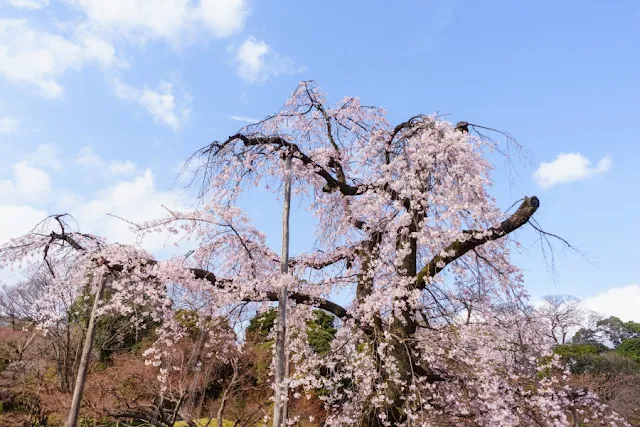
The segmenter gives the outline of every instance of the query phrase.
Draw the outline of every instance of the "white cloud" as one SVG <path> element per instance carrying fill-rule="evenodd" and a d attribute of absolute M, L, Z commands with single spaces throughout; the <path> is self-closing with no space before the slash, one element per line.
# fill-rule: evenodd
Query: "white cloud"
<path fill-rule="evenodd" d="M 245 0 L 202 0 L 199 5 L 197 12 L 201 21 L 218 37 L 225 37 L 242 30 L 248 10 Z"/>
<path fill-rule="evenodd" d="M 134 163 L 130 161 L 125 161 L 113 160 L 110 165 L 110 170 L 112 174 L 117 175 L 127 175 L 131 174 L 135 172 L 136 168 Z"/>
<path fill-rule="evenodd" d="M 50 144 L 40 144 L 36 149 L 36 150 L 29 158 L 29 162 L 33 165 L 55 170 L 59 170 L 62 168 L 62 164 L 58 157 L 58 150 L 54 145 Z"/>
<path fill-rule="evenodd" d="M 555 185 L 583 180 L 589 177 L 607 172 L 612 167 L 612 160 L 608 157 L 603 157 L 595 167 L 591 167 L 591 161 L 579 153 L 560 153 L 554 161 L 550 162 L 542 162 L 538 168 L 534 173 L 534 177 L 538 184 L 543 188 L 550 188 Z"/>
<path fill-rule="evenodd" d="M 80 152 L 76 158 L 76 163 L 81 166 L 91 168 L 101 168 L 104 162 L 100 156 L 94 152 L 92 146 L 84 146 L 80 151 Z"/>
<path fill-rule="evenodd" d="M 13 166 L 14 183 L 18 196 L 28 201 L 43 201 L 49 197 L 51 190 L 51 180 L 49 174 L 43 170 L 36 167 L 32 166 L 26 162 L 20 162 Z"/>
<path fill-rule="evenodd" d="M 243 78 L 250 81 L 258 80 L 263 74 L 265 66 L 265 57 L 270 50 L 270 46 L 263 41 L 250 37 L 238 48 L 237 55 L 237 59 L 239 63 L 238 73 Z"/>
<path fill-rule="evenodd" d="M 49 174 L 43 170 L 33 166 L 26 162 L 20 162 L 12 166 L 12 180 L 6 180 L 0 181 L 0 203 L 11 204 L 27 202 L 34 202 L 41 204 L 45 202 L 50 198 L 51 188 L 51 180 Z"/>
<path fill-rule="evenodd" d="M 249 123 L 253 124 L 254 123 L 260 122 L 260 119 L 255 118 L 246 116 L 241 116 L 231 115 L 233 116 L 229 116 L 229 119 L 236 121 Z"/>
<path fill-rule="evenodd" d="M 105 237 L 108 241 L 132 244 L 136 243 L 136 235 L 130 230 L 130 224 L 125 221 L 141 222 L 162 217 L 166 214 L 165 206 L 171 209 L 184 210 L 186 206 L 180 202 L 181 194 L 177 192 L 157 190 L 153 174 L 149 168 L 139 175 L 127 180 L 120 180 L 107 186 L 88 199 L 81 197 L 69 190 L 55 190 L 55 206 L 47 204 L 47 199 L 52 200 L 53 191 L 49 175 L 46 172 L 22 162 L 13 166 L 13 179 L 0 181 L 0 219 L 0 243 L 26 233 L 47 216 L 47 211 L 36 206 L 43 205 L 55 211 L 69 212 L 76 220 L 81 231 L 91 233 Z M 164 249 L 168 236 L 159 234 L 146 237 L 141 243 L 147 249 L 151 251 Z M 121 161 L 120 165 L 128 163 Z"/>
<path fill-rule="evenodd" d="M 170 127 L 175 130 L 180 129 L 189 118 L 190 114 L 189 104 L 191 99 L 190 95 L 186 94 L 179 99 L 173 94 L 173 84 L 162 81 L 157 90 L 153 90 L 145 86 L 141 89 L 126 84 L 116 79 L 113 84 L 116 94 L 119 98 L 137 103 L 151 114 L 155 121 Z"/>
<path fill-rule="evenodd" d="M 164 39 L 174 44 L 180 44 L 194 39 L 203 34 L 208 34 L 220 38 L 227 37 L 242 30 L 248 11 L 246 0 L 202 0 L 196 1 L 172 0 L 66 0 L 68 4 L 78 9 L 86 15 L 87 25 L 102 33 L 115 37 L 123 36 L 135 41 L 143 43 L 150 39 Z"/>
<path fill-rule="evenodd" d="M 259 83 L 266 81 L 271 77 L 276 77 L 282 74 L 295 74 L 304 71 L 304 67 L 299 66 L 291 59 L 273 51 L 267 43 L 251 36 L 236 50 L 237 75 L 248 82 Z"/>
<path fill-rule="evenodd" d="M 39 30 L 31 26 L 25 19 L 0 19 L 0 74 L 15 82 L 31 84 L 37 88 L 37 93 L 43 96 L 52 97 L 60 96 L 64 91 L 57 79 L 68 70 L 80 70 L 87 62 L 95 62 L 104 66 L 118 64 L 113 47 L 108 42 L 86 34 L 77 41 L 73 41 L 59 35 Z"/>
<path fill-rule="evenodd" d="M 4 243 L 10 239 L 18 237 L 29 232 L 36 224 L 44 219 L 47 215 L 46 211 L 37 209 L 26 205 L 0 204 L 0 218 L 4 219 L 0 224 L 0 243 Z"/>
<path fill-rule="evenodd" d="M 582 303 L 585 308 L 592 310 L 606 317 L 613 316 L 618 317 L 624 321 L 640 321 L 640 285 L 636 284 L 632 284 L 627 286 L 612 288 L 605 292 L 583 300 Z"/>
<path fill-rule="evenodd" d="M 0 182 L 0 217 L 3 221 L 0 221 L 0 245 L 13 238 L 19 237 L 29 232 L 35 226 L 47 216 L 46 210 L 37 209 L 31 206 L 24 204 L 10 202 L 6 203 L 2 203 L 2 192 L 3 182 Z M 13 270 L 9 269 L 0 269 L 0 284 L 7 284 L 16 283 L 23 279 L 22 272 L 20 269 Z"/>
<path fill-rule="evenodd" d="M 128 221 L 139 222 L 160 218 L 166 214 L 163 205 L 173 209 L 185 209 L 180 203 L 178 193 L 161 191 L 156 188 L 152 171 L 148 169 L 141 175 L 137 176 L 130 180 L 119 181 L 103 190 L 98 192 L 92 200 L 77 200 L 71 203 L 67 208 L 75 217 L 83 231 L 106 237 L 110 242 L 129 243 L 136 243 L 136 239 L 127 222 L 109 215 L 110 214 L 124 219 Z M 141 244 L 149 251 L 156 251 L 165 247 L 167 236 L 159 235 L 153 235 L 146 237 Z"/>
<path fill-rule="evenodd" d="M 0 134 L 6 134 L 13 133 L 17 130 L 19 123 L 17 119 L 9 117 L 0 117 Z"/>
<path fill-rule="evenodd" d="M 76 159 L 76 163 L 77 165 L 91 169 L 94 173 L 100 174 L 104 177 L 113 176 L 121 176 L 133 174 L 136 170 L 136 166 L 132 161 L 126 160 L 111 160 L 110 162 L 106 161 L 98 154 L 94 150 L 92 146 L 85 146 L 80 151 Z"/>
<path fill-rule="evenodd" d="M 6 3 L 11 6 L 17 8 L 31 10 L 36 10 L 40 9 L 49 5 L 49 0 L 6 0 Z"/>
<path fill-rule="evenodd" d="M 129 179 L 119 179 L 91 195 L 85 198 L 68 188 L 54 188 L 49 174 L 33 164 L 40 156 L 56 152 L 55 146 L 43 144 L 21 162 L 14 164 L 10 171 L 9 179 L 0 180 L 0 244 L 26 233 L 51 213 L 68 212 L 77 220 L 79 230 L 103 236 L 111 242 L 138 243 L 135 235 L 126 221 L 106 215 L 112 214 L 130 221 L 140 222 L 165 216 L 166 212 L 163 206 L 178 210 L 185 210 L 187 206 L 179 201 L 185 195 L 180 192 L 158 190 L 152 172 L 148 169 Z M 90 167 L 87 171 L 94 176 L 96 167 L 108 177 L 136 173 L 136 165 L 130 161 L 115 160 L 107 161 L 103 159 L 90 147 L 84 147 L 75 161 Z M 182 249 L 165 249 L 168 235 L 159 235 L 147 236 L 140 244 L 150 251 L 162 250 L 163 255 Z M 12 273 L 6 270 L 0 270 L 0 280 L 14 282 L 20 279 L 20 273 Z"/>

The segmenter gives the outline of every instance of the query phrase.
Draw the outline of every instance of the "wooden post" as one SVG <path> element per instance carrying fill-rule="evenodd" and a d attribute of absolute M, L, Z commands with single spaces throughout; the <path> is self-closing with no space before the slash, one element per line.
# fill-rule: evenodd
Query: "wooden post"
<path fill-rule="evenodd" d="M 288 390 L 288 386 L 284 393 L 285 397 L 282 406 L 282 422 L 283 426 L 286 426 L 286 421 L 288 418 L 288 399 L 289 395 Z M 286 380 L 290 375 L 290 356 L 287 351 L 285 354 L 285 372 L 284 376 Z"/>
<path fill-rule="evenodd" d="M 80 409 L 88 369 L 95 336 L 95 324 L 100 301 L 102 297 L 107 278 L 105 273 L 100 280 L 97 292 L 93 304 L 87 329 L 83 348 L 80 363 L 78 369 L 72 402 L 67 423 L 67 427 L 76 427 Z"/>
<path fill-rule="evenodd" d="M 279 292 L 278 313 L 276 337 L 275 362 L 275 377 L 274 392 L 275 394 L 273 416 L 273 427 L 281 427 L 286 425 L 286 415 L 283 411 L 284 406 L 283 404 L 285 391 L 283 385 L 285 373 L 286 312 L 287 304 L 287 287 L 286 282 L 281 285 Z M 288 266 L 289 262 L 289 226 L 291 191 L 291 153 L 287 151 L 285 162 L 285 170 L 284 201 L 282 221 L 283 230 L 282 241 L 281 270 L 283 278 L 288 274 L 289 270 Z"/>

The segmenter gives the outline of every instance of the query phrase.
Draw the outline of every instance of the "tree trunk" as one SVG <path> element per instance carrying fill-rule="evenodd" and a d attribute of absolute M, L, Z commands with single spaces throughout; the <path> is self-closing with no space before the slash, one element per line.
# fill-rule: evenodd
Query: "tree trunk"
<path fill-rule="evenodd" d="M 283 395 L 285 391 L 283 387 L 285 372 L 285 356 L 286 322 L 287 288 L 286 283 L 283 283 L 279 290 L 278 314 L 275 356 L 275 371 L 274 392 L 275 394 L 273 416 L 273 427 L 280 427 L 286 424 L 286 414 L 283 413 Z M 288 274 L 289 252 L 289 224 L 290 210 L 291 188 L 291 153 L 287 153 L 285 161 L 285 168 L 286 174 L 284 192 L 284 201 L 282 221 L 283 229 L 281 267 L 281 272 L 283 277 Z"/>
<path fill-rule="evenodd" d="M 232 392 L 239 373 L 239 368 L 236 360 L 232 360 L 231 362 L 233 370 L 233 374 L 231 379 L 227 388 L 225 388 L 222 396 L 219 408 L 217 414 L 217 427 L 223 427 L 223 413 L 225 409 L 227 401 L 231 392 Z"/>
<path fill-rule="evenodd" d="M 74 427 L 76 426 L 81 404 L 90 358 L 95 336 L 95 327 L 97 312 L 106 282 L 107 276 L 104 274 L 99 283 L 98 289 L 96 294 L 87 328 L 81 359 L 79 364 L 71 407 L 67 423 L 67 427 Z"/>
<path fill-rule="evenodd" d="M 390 348 L 398 370 L 400 374 L 400 378 L 405 384 L 410 381 L 412 372 L 412 359 L 411 340 L 416 331 L 416 323 L 409 309 L 405 308 L 401 312 L 398 317 L 394 317 L 390 325 L 391 339 Z M 390 406 L 386 408 L 387 419 L 392 423 L 396 422 L 400 423 L 406 421 L 406 414 L 402 409 L 405 403 L 402 391 L 396 382 L 390 381 L 388 391 L 389 397 L 392 402 Z M 403 260 L 402 265 L 403 274 L 409 277 L 415 277 L 417 273 L 417 241 L 415 238 L 403 239 L 399 238 L 397 243 L 398 249 L 405 249 L 407 245 L 411 250 Z M 399 303 L 407 308 L 405 297 L 401 297 Z M 415 228 L 411 227 L 409 231 L 413 232 Z"/>

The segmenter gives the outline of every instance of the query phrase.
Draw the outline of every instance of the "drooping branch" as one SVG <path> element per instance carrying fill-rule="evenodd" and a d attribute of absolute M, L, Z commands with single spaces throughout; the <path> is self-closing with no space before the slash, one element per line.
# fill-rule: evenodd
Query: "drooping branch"
<path fill-rule="evenodd" d="M 338 304 L 322 298 L 294 292 L 290 292 L 287 297 L 298 304 L 303 304 L 315 306 L 325 311 L 329 312 L 342 319 L 348 318 L 347 310 Z M 213 273 L 207 270 L 198 268 L 188 268 L 194 275 L 196 279 L 206 280 L 216 288 L 220 288 L 232 282 L 232 279 L 220 278 Z M 51 232 L 51 240 L 60 240 L 67 243 L 73 248 L 79 251 L 85 251 L 85 248 L 76 241 L 70 234 L 64 233 L 55 233 Z M 270 291 L 266 293 L 264 298 L 259 298 L 258 296 L 245 298 L 243 302 L 278 301 L 278 296 L 276 291 Z M 107 261 L 102 259 L 98 260 L 96 258 L 96 262 L 103 263 L 113 272 L 122 272 L 125 267 L 120 264 L 111 264 Z M 148 259 L 144 262 L 150 266 L 157 265 L 159 261 L 152 259 Z"/>
<path fill-rule="evenodd" d="M 418 272 L 416 279 L 416 288 L 423 289 L 426 287 L 428 278 L 433 277 L 441 271 L 449 264 L 466 254 L 466 253 L 487 242 L 497 240 L 505 236 L 519 228 L 528 222 L 539 207 L 539 199 L 535 196 L 531 197 L 526 197 L 515 213 L 501 223 L 499 227 L 494 227 L 484 231 L 465 231 L 464 234 L 466 238 L 457 240 L 449 245 L 442 251 L 445 255 L 437 255 Z"/>
<path fill-rule="evenodd" d="M 325 192 L 330 192 L 337 189 L 344 195 L 351 196 L 361 194 L 366 190 L 363 185 L 350 185 L 346 183 L 346 179 L 337 179 L 328 171 L 301 150 L 298 145 L 290 142 L 279 136 L 270 136 L 256 135 L 250 136 L 238 133 L 228 138 L 225 142 L 221 143 L 216 142 L 211 144 L 206 148 L 201 150 L 201 154 L 217 153 L 236 140 L 242 141 L 245 146 L 272 146 L 290 149 L 293 157 L 300 160 L 303 164 L 314 167 L 315 173 L 326 181 Z"/>
<path fill-rule="evenodd" d="M 363 250 L 366 245 L 362 242 L 361 242 L 354 245 L 337 247 L 333 252 L 327 255 L 321 254 L 314 256 L 304 255 L 292 258 L 289 262 L 290 267 L 298 267 L 309 268 L 317 270 L 332 266 L 342 261 L 346 261 L 347 266 L 350 266 L 354 261 L 359 251 Z"/>
<path fill-rule="evenodd" d="M 326 110 L 320 102 L 315 97 L 311 92 L 308 85 L 305 84 L 305 90 L 314 107 L 322 114 L 326 128 L 327 137 L 332 146 L 339 155 L 340 153 L 340 149 L 335 140 L 333 134 L 331 120 Z M 338 182 L 346 185 L 346 177 L 342 165 L 332 156 L 328 166 L 334 168 L 336 172 Z"/>
<path fill-rule="evenodd" d="M 347 310 L 338 304 L 325 299 L 295 292 L 288 292 L 288 298 L 298 304 L 302 304 L 315 306 L 325 311 L 329 312 L 342 319 L 348 318 L 348 314 Z M 188 269 L 194 274 L 195 278 L 207 281 L 215 287 L 220 288 L 227 284 L 232 283 L 231 279 L 218 278 L 215 274 L 205 269 L 193 268 Z M 279 299 L 276 291 L 270 291 L 265 294 L 265 298 L 260 298 L 257 296 L 248 297 L 243 299 L 243 302 L 257 302 L 266 301 L 277 302 Z M 122 271 L 122 265 L 114 265 L 109 268 L 114 271 Z M 147 265 L 153 265 L 157 264 L 157 260 L 147 260 Z"/>

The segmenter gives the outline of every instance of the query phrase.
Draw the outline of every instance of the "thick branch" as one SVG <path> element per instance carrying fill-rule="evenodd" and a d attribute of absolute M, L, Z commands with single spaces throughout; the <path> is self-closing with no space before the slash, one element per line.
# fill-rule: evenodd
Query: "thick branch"
<path fill-rule="evenodd" d="M 424 289 L 427 283 L 427 278 L 433 277 L 441 271 L 449 264 L 479 246 L 487 242 L 499 239 L 514 231 L 527 223 L 539 207 L 539 199 L 534 196 L 530 198 L 526 197 L 515 213 L 501 223 L 500 226 L 491 228 L 485 231 L 465 231 L 464 233 L 467 238 L 465 241 L 457 240 L 445 248 L 443 252 L 447 254 L 446 256 L 437 255 L 426 265 L 421 270 L 417 275 L 416 280 L 416 287 L 419 289 Z"/>
<path fill-rule="evenodd" d="M 289 267 L 298 267 L 298 266 L 320 270 L 324 268 L 329 267 L 341 261 L 347 261 L 347 268 L 354 260 L 358 251 L 362 250 L 363 243 L 359 243 L 351 246 L 342 246 L 335 249 L 332 254 L 325 257 L 318 256 L 319 259 L 315 260 L 309 257 L 301 256 L 291 259 L 289 263 Z"/>
<path fill-rule="evenodd" d="M 327 128 L 327 136 L 330 142 L 338 155 L 340 154 L 340 149 L 335 140 L 333 136 L 331 121 L 325 109 L 321 103 L 317 101 L 309 90 L 308 85 L 305 84 L 305 88 L 307 95 L 312 102 L 313 106 L 321 113 L 324 119 L 325 124 Z M 342 166 L 336 159 L 332 157 L 329 163 L 329 167 L 335 168 L 337 177 L 340 183 L 346 184 L 346 177 L 343 170 Z"/>
<path fill-rule="evenodd" d="M 64 233 L 57 233 L 52 231 L 50 235 L 52 243 L 55 240 L 60 240 L 65 242 L 69 244 L 73 249 L 78 250 L 84 250 L 84 248 L 74 239 L 69 235 Z"/>
<path fill-rule="evenodd" d="M 329 192 L 337 188 L 342 194 L 351 196 L 361 194 L 364 190 L 364 186 L 353 186 L 346 183 L 346 179 L 337 179 L 328 171 L 303 152 L 300 149 L 296 144 L 288 142 L 284 138 L 277 136 L 268 137 L 266 136 L 249 136 L 241 134 L 236 134 L 228 138 L 225 143 L 211 146 L 209 150 L 215 147 L 220 148 L 235 140 L 241 140 L 245 146 L 268 145 L 283 147 L 287 147 L 291 150 L 293 157 L 299 159 L 306 165 L 310 165 L 314 167 L 316 173 L 324 179 L 327 183 L 325 191 Z"/>
<path fill-rule="evenodd" d="M 341 306 L 333 302 L 320 298 L 313 297 L 309 295 L 293 292 L 295 293 L 289 293 L 288 298 L 294 301 L 298 304 L 303 304 L 314 305 L 321 309 L 331 313 L 340 318 L 344 318 L 348 317 L 347 310 Z M 232 281 L 229 279 L 217 278 L 215 274 L 206 270 L 197 268 L 189 268 L 197 279 L 206 280 L 214 286 L 219 288 Z M 67 234 L 51 233 L 51 239 L 62 240 L 75 249 L 81 251 L 85 250 L 77 241 Z M 124 267 L 121 264 L 111 265 L 106 261 L 102 260 L 112 272 L 122 272 Z M 271 291 L 266 293 L 266 300 L 271 301 L 278 301 L 278 296 L 276 291 Z M 262 300 L 256 298 L 247 298 L 244 302 L 257 302 Z M 146 261 L 147 265 L 156 265 L 158 261 L 151 259 Z"/>

